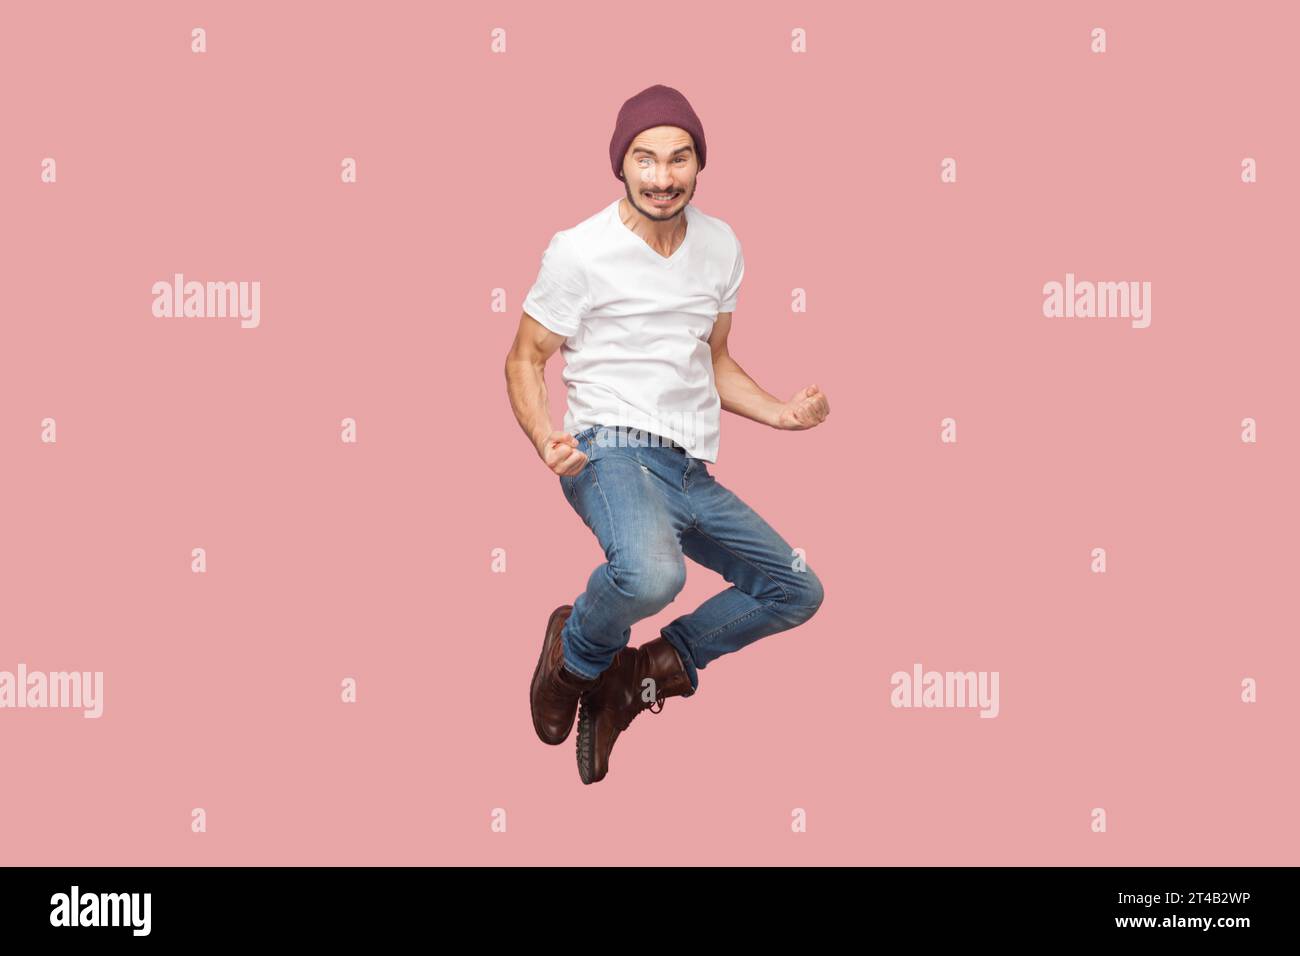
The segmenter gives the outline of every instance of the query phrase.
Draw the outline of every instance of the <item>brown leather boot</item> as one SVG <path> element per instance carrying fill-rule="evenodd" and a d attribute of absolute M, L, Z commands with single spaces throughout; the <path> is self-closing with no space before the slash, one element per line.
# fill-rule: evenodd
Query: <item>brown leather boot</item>
<path fill-rule="evenodd" d="M 566 740 L 572 728 L 581 693 L 596 685 L 599 678 L 587 679 L 573 673 L 563 666 L 563 648 L 561 633 L 572 610 L 571 605 L 562 605 L 552 612 L 546 628 L 542 650 L 530 686 L 530 705 L 534 727 L 539 738 L 547 744 L 558 745 Z"/>
<path fill-rule="evenodd" d="M 585 785 L 602 780 L 608 771 L 610 754 L 619 735 L 643 709 L 658 714 L 666 697 L 688 695 L 692 690 L 689 678 L 676 649 L 662 635 L 638 648 L 624 647 L 599 678 L 596 686 L 582 696 L 579 707 L 577 753 L 579 775 Z M 650 688 L 642 683 L 648 678 L 654 681 L 654 699 L 644 699 Z"/>

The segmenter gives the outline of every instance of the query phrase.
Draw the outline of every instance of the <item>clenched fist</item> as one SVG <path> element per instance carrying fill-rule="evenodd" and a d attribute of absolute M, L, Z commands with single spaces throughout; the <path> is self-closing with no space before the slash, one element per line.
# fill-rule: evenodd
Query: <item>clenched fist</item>
<path fill-rule="evenodd" d="M 795 430 L 811 428 L 823 421 L 829 414 L 829 404 L 826 396 L 817 385 L 812 385 L 797 392 L 790 401 L 786 403 L 779 413 L 776 424 L 777 428 Z"/>
<path fill-rule="evenodd" d="M 585 466 L 589 457 L 577 449 L 577 440 L 567 432 L 555 431 L 541 445 L 539 453 L 548 468 L 558 475 L 569 476 L 578 474 Z"/>

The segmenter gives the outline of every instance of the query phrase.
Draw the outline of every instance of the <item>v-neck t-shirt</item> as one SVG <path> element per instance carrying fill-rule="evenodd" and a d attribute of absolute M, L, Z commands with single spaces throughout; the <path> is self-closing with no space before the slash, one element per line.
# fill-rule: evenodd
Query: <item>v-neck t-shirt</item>
<path fill-rule="evenodd" d="M 717 314 L 735 311 L 744 269 L 742 246 L 728 223 L 689 204 L 685 207 L 686 235 L 672 255 L 664 257 L 622 222 L 618 212 L 621 198 L 571 228 L 555 233 L 542 257 L 540 271 L 523 304 L 523 311 L 554 333 L 567 337 L 560 350 L 566 362 L 562 375 L 568 391 L 564 428 L 570 435 L 596 424 L 648 431 L 681 444 L 689 456 L 715 463 L 719 449 L 721 404 L 714 381 L 710 336 Z"/>

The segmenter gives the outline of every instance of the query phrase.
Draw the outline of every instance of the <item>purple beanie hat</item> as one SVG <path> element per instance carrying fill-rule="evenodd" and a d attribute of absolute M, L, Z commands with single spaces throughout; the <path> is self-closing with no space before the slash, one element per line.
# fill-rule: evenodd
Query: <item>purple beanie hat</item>
<path fill-rule="evenodd" d="M 706 146 L 701 122 L 685 97 L 678 90 L 659 84 L 647 88 L 626 101 L 621 107 L 610 145 L 610 159 L 615 176 L 623 182 L 622 163 L 627 151 L 636 135 L 645 130 L 659 126 L 675 126 L 687 131 L 693 138 L 700 170 L 704 169 L 706 157 Z"/>

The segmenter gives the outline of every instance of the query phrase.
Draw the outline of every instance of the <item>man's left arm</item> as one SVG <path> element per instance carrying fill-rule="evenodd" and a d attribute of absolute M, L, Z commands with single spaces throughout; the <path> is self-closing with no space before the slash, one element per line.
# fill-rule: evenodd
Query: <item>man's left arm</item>
<path fill-rule="evenodd" d="M 787 402 L 783 402 L 761 388 L 741 367 L 729 353 L 727 343 L 733 313 L 718 313 L 709 339 L 716 387 L 724 410 L 779 429 L 805 429 L 814 427 L 829 415 L 829 404 L 825 395 L 816 384 L 800 390 Z"/>

